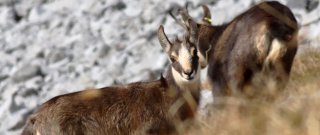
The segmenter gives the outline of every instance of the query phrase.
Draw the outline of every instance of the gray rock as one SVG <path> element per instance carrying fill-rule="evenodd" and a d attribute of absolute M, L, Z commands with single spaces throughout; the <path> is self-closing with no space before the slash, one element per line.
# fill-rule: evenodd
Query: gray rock
<path fill-rule="evenodd" d="M 117 2 L 114 6 L 113 4 L 112 8 L 115 10 L 122 10 L 126 8 L 127 7 L 125 3 L 122 1 Z"/>
<path fill-rule="evenodd" d="M 11 0 L 0 0 L 0 5 L 7 5 L 7 6 L 11 4 Z"/>
<path fill-rule="evenodd" d="M 26 17 L 28 16 L 29 12 L 32 8 L 44 3 L 45 0 L 26 0 L 28 1 L 22 0 L 15 0 L 15 1 L 14 5 L 19 16 Z"/>
<path fill-rule="evenodd" d="M 131 1 L 129 7 L 128 5 L 126 9 L 125 7 L 124 13 L 128 16 L 131 17 L 135 17 L 141 14 L 143 9 L 142 6 L 142 4 L 141 3 L 136 1 Z"/>
<path fill-rule="evenodd" d="M 8 75 L 4 75 L 0 74 L 0 83 L 3 79 L 4 80 L 8 78 Z"/>
<path fill-rule="evenodd" d="M 28 17 L 28 20 L 32 22 L 42 21 L 48 19 L 49 16 L 45 16 L 44 14 L 45 10 L 44 11 L 43 7 L 39 6 L 37 7 L 35 7 L 31 9 Z"/>
<path fill-rule="evenodd" d="M 42 73 L 41 72 L 40 67 L 36 65 L 31 65 L 28 64 L 24 65 L 25 66 L 19 68 L 11 77 L 12 80 L 16 82 L 20 82 L 25 81 L 33 77 L 37 76 L 41 76 Z"/>
<path fill-rule="evenodd" d="M 319 7 L 319 1 L 317 0 L 307 0 L 306 5 L 306 9 L 309 13 L 310 12 L 318 7 Z"/>
<path fill-rule="evenodd" d="M 54 63 L 55 63 L 64 59 L 67 58 L 67 55 L 65 51 L 61 49 L 54 49 L 56 50 L 52 50 L 48 55 L 47 58 L 47 62 L 51 64 Z"/>
<path fill-rule="evenodd" d="M 12 8 L 8 7 L 4 7 L 0 8 L 0 28 L 3 29 L 7 29 L 11 27 L 13 25 L 14 21 L 14 15 L 12 11 Z"/>
<path fill-rule="evenodd" d="M 100 47 L 99 52 L 99 57 L 102 58 L 107 55 L 108 55 L 109 51 L 110 51 L 111 47 L 107 45 L 102 45 L 104 46 Z"/>
<path fill-rule="evenodd" d="M 302 9 L 306 8 L 306 4 L 307 0 L 289 0 L 287 4 L 289 7 L 294 8 Z"/>

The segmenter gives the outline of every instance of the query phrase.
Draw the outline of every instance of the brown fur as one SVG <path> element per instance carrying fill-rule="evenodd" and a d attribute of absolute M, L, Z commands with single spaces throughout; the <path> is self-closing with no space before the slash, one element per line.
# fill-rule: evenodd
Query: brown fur
<path fill-rule="evenodd" d="M 283 89 L 289 77 L 293 60 L 297 50 L 298 44 L 297 40 L 298 26 L 295 18 L 289 8 L 277 2 L 271 1 L 273 2 L 263 2 L 251 8 L 238 16 L 229 23 L 218 26 L 214 26 L 202 23 L 198 23 L 199 31 L 198 46 L 201 57 L 204 57 L 200 61 L 201 66 L 204 67 L 204 64 L 208 64 L 208 79 L 215 95 L 239 95 L 236 93 L 244 93 L 249 96 L 252 96 L 252 88 L 255 94 L 262 93 L 262 89 L 265 89 L 270 82 L 275 83 L 274 87 L 271 89 Z M 186 11 L 181 16 L 188 16 Z M 204 10 L 205 12 L 209 12 L 208 10 Z M 185 18 L 189 17 L 181 17 Z"/>
<path fill-rule="evenodd" d="M 175 134 L 179 133 L 176 126 L 180 123 L 190 120 L 194 117 L 199 100 L 199 93 L 200 87 L 198 77 L 199 73 L 195 75 L 193 80 L 183 81 L 176 78 L 181 78 L 180 73 L 174 76 L 173 71 L 177 72 L 171 64 L 168 69 L 166 77 L 158 80 L 149 82 L 137 82 L 126 85 L 112 86 L 99 89 L 92 89 L 63 95 L 55 97 L 40 106 L 36 112 L 30 116 L 22 135 L 50 135 L 54 134 L 59 135 L 104 135 L 108 134 L 117 135 L 140 134 Z M 159 41 L 166 51 L 174 49 L 181 49 L 176 47 L 165 48 L 172 45 L 164 34 L 162 25 L 158 30 Z M 200 68 L 197 63 L 191 61 L 190 68 L 197 72 Z M 197 61 L 197 55 L 193 56 L 195 61 Z M 175 61 L 178 63 L 185 60 Z M 183 46 L 190 43 L 185 42 Z M 196 48 L 194 48 L 196 53 Z"/>

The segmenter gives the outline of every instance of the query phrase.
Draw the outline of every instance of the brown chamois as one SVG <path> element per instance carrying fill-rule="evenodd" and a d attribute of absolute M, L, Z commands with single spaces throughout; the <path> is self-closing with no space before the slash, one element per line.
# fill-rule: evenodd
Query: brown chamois
<path fill-rule="evenodd" d="M 203 69 L 208 64 L 207 78 L 211 88 L 215 96 L 232 95 L 244 95 L 250 97 L 260 94 L 274 96 L 278 90 L 284 89 L 289 77 L 294 57 L 297 51 L 298 45 L 297 37 L 298 33 L 298 24 L 291 10 L 286 6 L 274 1 L 263 2 L 250 8 L 250 9 L 234 18 L 231 22 L 216 26 L 210 24 L 211 15 L 208 7 L 202 6 L 204 10 L 204 16 L 201 23 L 197 24 L 199 31 L 197 46 L 199 50 L 199 63 Z M 180 11 L 183 20 L 191 19 L 186 8 Z M 173 16 L 173 17 L 180 25 L 184 24 Z"/>
<path fill-rule="evenodd" d="M 195 43 L 197 36 L 197 27 L 195 23 L 188 29 L 190 34 L 185 34 L 182 41 L 178 39 L 171 43 L 164 32 L 162 24 L 158 30 L 158 37 L 161 45 L 170 59 L 171 64 L 168 68 L 166 76 L 154 81 L 146 82 L 138 82 L 125 85 L 113 86 L 97 89 L 92 89 L 58 96 L 51 99 L 40 106 L 36 112 L 29 117 L 27 124 L 22 134 L 25 135 L 86 135 L 118 135 L 141 134 L 177 134 L 181 133 L 178 126 L 189 122 L 195 115 L 199 100 L 200 90 L 200 67 L 198 63 L 197 49 Z"/>

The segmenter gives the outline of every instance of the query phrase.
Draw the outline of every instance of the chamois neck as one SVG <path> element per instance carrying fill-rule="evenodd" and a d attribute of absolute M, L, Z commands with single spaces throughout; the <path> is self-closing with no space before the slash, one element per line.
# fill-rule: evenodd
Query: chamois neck
<path fill-rule="evenodd" d="M 220 25 L 213 25 L 207 26 L 209 30 L 210 28 L 212 32 L 213 32 L 211 36 L 212 39 L 212 37 L 216 38 L 220 37 L 224 30 L 227 28 L 228 24 L 224 24 Z"/>
<path fill-rule="evenodd" d="M 211 55 L 213 54 L 215 46 L 217 42 L 221 36 L 227 25 L 226 24 L 222 25 L 218 25 L 214 26 L 212 25 L 200 24 L 199 30 L 198 43 L 198 47 L 200 63 L 202 67 L 202 68 L 206 66 L 208 61 L 210 61 Z"/>

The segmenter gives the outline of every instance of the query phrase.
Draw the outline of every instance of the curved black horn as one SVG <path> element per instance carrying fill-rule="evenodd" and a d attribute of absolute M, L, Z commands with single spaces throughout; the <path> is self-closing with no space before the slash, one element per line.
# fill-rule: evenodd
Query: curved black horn
<path fill-rule="evenodd" d="M 191 18 L 187 10 L 185 9 L 181 9 L 179 12 L 183 21 L 186 23 L 188 23 L 188 19 L 190 19 Z M 188 27 L 188 24 L 187 25 Z"/>
<path fill-rule="evenodd" d="M 188 23 L 190 26 L 189 33 L 190 31 L 190 40 L 192 43 L 196 43 L 197 42 L 198 34 L 198 30 L 197 23 L 192 20 L 193 19 L 188 19 Z"/>
<path fill-rule="evenodd" d="M 169 11 L 169 14 L 175 21 L 177 23 L 185 29 L 187 29 L 186 25 L 180 20 L 176 18 L 173 14 L 173 10 L 174 10 L 172 7 Z"/>
<path fill-rule="evenodd" d="M 211 24 L 211 14 L 209 8 L 205 5 L 201 5 L 204 13 L 203 14 L 202 22 L 205 24 Z"/>

